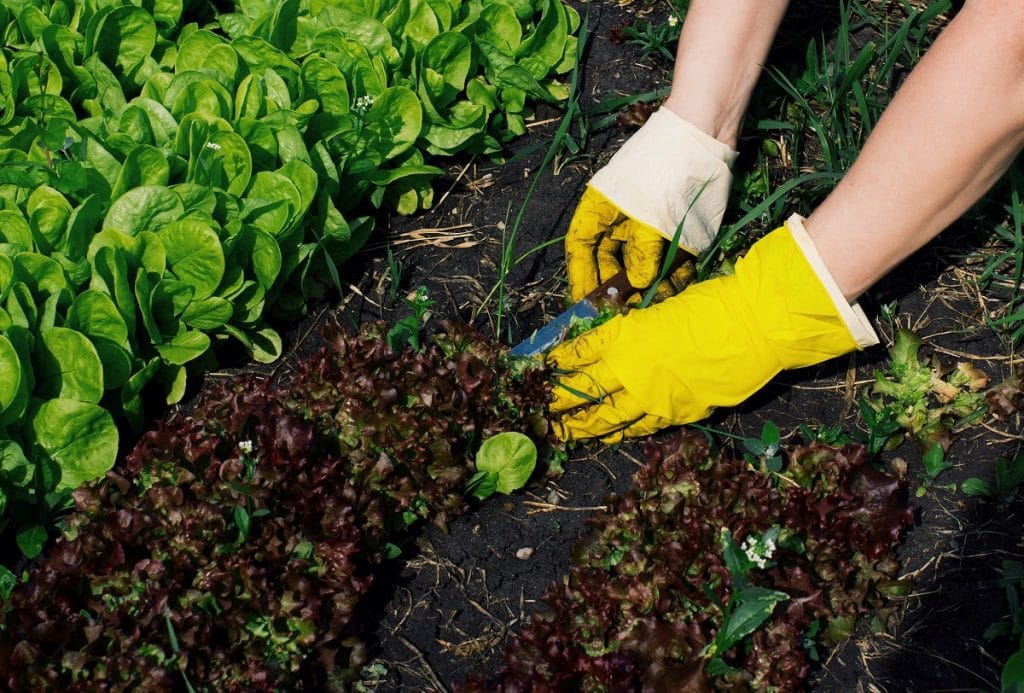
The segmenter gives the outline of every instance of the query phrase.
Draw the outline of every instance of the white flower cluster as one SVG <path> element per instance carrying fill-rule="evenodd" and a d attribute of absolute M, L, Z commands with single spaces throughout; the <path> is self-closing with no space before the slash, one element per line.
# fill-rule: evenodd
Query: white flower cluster
<path fill-rule="evenodd" d="M 361 114 L 366 113 L 374 104 L 374 97 L 367 95 L 365 95 L 357 98 L 353 107 L 355 111 Z"/>
<path fill-rule="evenodd" d="M 752 536 L 748 536 L 743 543 L 742 548 L 748 559 L 760 569 L 765 569 L 768 560 L 772 557 L 776 548 L 775 540 L 768 538 L 759 538 Z"/>
<path fill-rule="evenodd" d="M 253 452 L 254 448 L 254 444 L 251 440 L 247 440 L 239 442 L 238 446 L 240 451 L 244 454 L 249 454 Z"/>
<path fill-rule="evenodd" d="M 217 151 L 221 150 L 223 148 L 220 144 L 213 142 L 206 142 L 205 147 L 212 150 Z"/>
<path fill-rule="evenodd" d="M 673 27 L 673 28 L 679 24 L 679 20 L 678 16 L 674 15 L 670 15 L 667 19 L 667 23 L 669 27 Z"/>

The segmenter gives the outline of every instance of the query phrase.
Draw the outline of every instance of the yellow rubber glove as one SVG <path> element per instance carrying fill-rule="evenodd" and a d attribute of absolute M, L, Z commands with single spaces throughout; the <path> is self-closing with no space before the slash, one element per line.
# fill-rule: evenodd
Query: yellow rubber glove
<path fill-rule="evenodd" d="M 657 305 L 622 315 L 552 350 L 547 357 L 554 367 L 564 372 L 556 386 L 552 412 L 561 415 L 554 428 L 564 440 L 598 437 L 607 442 L 650 434 L 662 428 L 704 419 L 715 407 L 737 405 L 758 390 L 781 370 L 815 364 L 855 349 L 879 342 L 862 309 L 845 301 L 798 218 L 794 218 L 753 245 L 745 257 L 736 263 L 735 274 L 702 282 Z"/>
<path fill-rule="evenodd" d="M 729 168 L 737 155 L 729 146 L 714 139 L 668 109 L 660 108 L 623 146 L 589 183 L 570 223 L 565 242 L 571 298 L 577 301 L 625 267 L 632 286 L 645 289 L 657 278 L 667 240 L 675 239 L 678 225 L 683 222 L 678 242 L 681 248 L 693 256 L 703 252 L 715 238 L 723 215 L 732 178 Z"/>

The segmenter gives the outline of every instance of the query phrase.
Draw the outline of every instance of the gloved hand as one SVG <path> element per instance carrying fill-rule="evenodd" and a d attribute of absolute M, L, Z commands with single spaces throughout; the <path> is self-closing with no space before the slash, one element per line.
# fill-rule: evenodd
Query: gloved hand
<path fill-rule="evenodd" d="M 732 179 L 730 167 L 737 153 L 666 108 L 661 108 L 640 128 L 590 181 L 572 218 L 565 242 L 571 298 L 576 302 L 625 266 L 631 285 L 644 289 L 658 277 L 666 241 L 674 239 L 680 221 L 684 224 L 677 243 L 692 256 L 703 252 L 713 241 L 720 225 Z"/>
<path fill-rule="evenodd" d="M 736 263 L 735 274 L 704 281 L 659 304 L 622 315 L 552 350 L 547 357 L 554 367 L 567 373 L 559 377 L 551 410 L 561 416 L 554 428 L 563 440 L 598 437 L 607 442 L 650 434 L 664 427 L 696 421 L 706 417 L 714 407 L 736 405 L 757 391 L 781 370 L 815 364 L 855 349 L 879 342 L 860 306 L 848 304 L 821 260 L 799 217 L 794 217 L 752 246 L 746 255 Z"/>

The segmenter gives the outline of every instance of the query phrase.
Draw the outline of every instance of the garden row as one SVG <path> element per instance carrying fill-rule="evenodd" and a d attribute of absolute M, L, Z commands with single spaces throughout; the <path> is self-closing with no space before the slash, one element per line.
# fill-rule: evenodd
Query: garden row
<path fill-rule="evenodd" d="M 257 1 L 225 3 L 44 0 L 5 3 L 0 12 L 4 47 L 0 55 L 0 525 L 28 557 L 40 552 L 54 514 L 67 505 L 69 490 L 111 468 L 119 448 L 119 428 L 141 429 L 145 396 L 152 392 L 171 404 L 182 398 L 191 374 L 213 367 L 218 343 L 239 343 L 261 362 L 278 358 L 283 344 L 267 317 L 296 318 L 332 284 L 340 286 L 339 265 L 359 248 L 373 229 L 375 208 L 409 213 L 431 204 L 431 180 L 442 172 L 430 159 L 458 152 L 493 153 L 524 129 L 531 103 L 562 99 L 567 89 L 555 79 L 575 62 L 578 15 L 558 0 Z"/>
<path fill-rule="evenodd" d="M 12 691 L 113 688 L 235 690 L 339 689 L 356 674 L 368 655 L 359 637 L 367 624 L 361 605 L 382 562 L 397 555 L 410 527 L 427 520 L 441 525 L 467 507 L 467 489 L 474 474 L 473 455 L 482 442 L 513 431 L 543 440 L 548 427 L 543 414 L 550 392 L 544 370 L 508 367 L 506 349 L 454 325 L 416 349 L 395 350 L 383 326 L 370 326 L 358 337 L 329 331 L 326 346 L 306 361 L 288 384 L 276 387 L 247 375 L 210 390 L 189 418 L 178 416 L 145 434 L 121 466 L 74 491 L 76 510 L 67 518 L 64 534 L 5 599 L 0 637 L 0 683 Z"/>
<path fill-rule="evenodd" d="M 222 690 L 341 686 L 355 676 L 368 655 L 360 639 L 368 617 L 360 607 L 382 562 L 395 556 L 409 528 L 427 519 L 442 524 L 465 509 L 476 466 L 471 460 L 482 441 L 510 430 L 545 438 L 546 372 L 509 362 L 505 348 L 451 324 L 419 348 L 395 349 L 396 333 L 376 324 L 351 337 L 336 329 L 327 333 L 325 346 L 280 387 L 247 375 L 211 390 L 188 418 L 180 416 L 145 434 L 118 469 L 74 491 L 76 506 L 59 541 L 14 588 L 4 605 L 0 669 L 12 690 L 87 688 L 101 684 L 161 689 L 184 685 Z M 771 474 L 710 448 L 703 437 L 683 433 L 650 448 L 631 492 L 591 519 L 593 533 L 578 547 L 568 581 L 555 584 L 542 600 L 546 606 L 513 644 L 502 685 L 507 690 L 620 690 L 687 681 L 697 690 L 715 686 L 790 689 L 805 681 L 818 646 L 830 647 L 849 636 L 856 616 L 900 588 L 893 548 L 911 519 L 905 483 L 871 469 L 863 446 L 813 443 L 788 449 L 784 466 Z"/>

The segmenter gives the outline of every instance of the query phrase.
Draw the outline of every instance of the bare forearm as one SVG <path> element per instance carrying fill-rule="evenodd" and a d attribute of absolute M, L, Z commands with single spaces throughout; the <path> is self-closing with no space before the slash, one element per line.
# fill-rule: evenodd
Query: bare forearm
<path fill-rule="evenodd" d="M 855 164 L 825 202 L 808 218 L 806 228 L 846 298 L 853 299 L 960 216 L 990 188 L 1010 164 L 1024 143 L 1024 7 L 1013 1 L 974 0 L 964 7 L 908 78 L 874 130 Z"/>
<path fill-rule="evenodd" d="M 687 13 L 678 46 L 672 89 L 665 106 L 717 139 L 735 147 L 745 111 L 780 22 L 788 4 L 788 0 L 693 0 Z"/>

